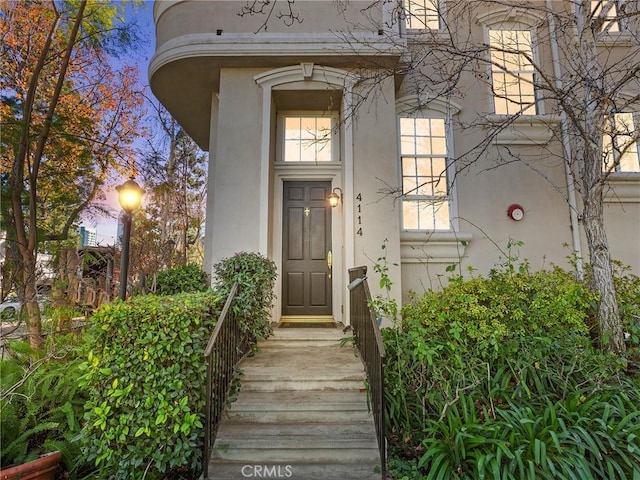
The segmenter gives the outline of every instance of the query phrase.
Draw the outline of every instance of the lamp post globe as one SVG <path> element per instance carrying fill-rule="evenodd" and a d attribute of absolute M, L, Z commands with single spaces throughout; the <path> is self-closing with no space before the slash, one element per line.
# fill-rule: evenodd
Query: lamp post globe
<path fill-rule="evenodd" d="M 144 190 L 135 181 L 132 177 L 122 184 L 116 187 L 116 191 L 118 192 L 119 202 L 124 212 L 123 219 L 123 232 L 121 240 L 121 258 L 120 281 L 120 289 L 119 298 L 124 301 L 126 297 L 130 253 L 129 251 L 131 231 L 132 216 L 132 212 L 140 206 Z"/>

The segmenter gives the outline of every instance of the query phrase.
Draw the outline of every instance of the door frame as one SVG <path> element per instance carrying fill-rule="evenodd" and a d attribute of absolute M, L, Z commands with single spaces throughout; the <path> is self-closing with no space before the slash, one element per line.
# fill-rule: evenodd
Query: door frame
<path fill-rule="evenodd" d="M 275 168 L 271 201 L 273 206 L 272 210 L 273 214 L 271 225 L 271 257 L 279 270 L 274 289 L 277 294 L 274 304 L 272 320 L 278 323 L 282 316 L 282 301 L 281 297 L 282 287 L 282 255 L 283 241 L 282 236 L 284 207 L 283 203 L 284 181 L 303 181 L 307 182 L 320 181 L 331 181 L 331 188 L 342 187 L 342 180 L 341 165 L 315 166 L 312 170 L 306 165 L 280 165 Z M 345 316 L 344 312 L 346 283 L 344 257 L 345 253 L 343 227 L 344 221 L 343 204 L 333 208 L 331 215 L 331 247 L 333 258 L 333 269 L 331 285 L 332 305 L 332 315 L 335 322 L 345 322 Z"/>

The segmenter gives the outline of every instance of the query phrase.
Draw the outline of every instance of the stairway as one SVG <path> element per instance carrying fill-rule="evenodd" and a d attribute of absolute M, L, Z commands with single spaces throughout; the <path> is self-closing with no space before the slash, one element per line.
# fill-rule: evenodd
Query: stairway
<path fill-rule="evenodd" d="M 294 480 L 381 480 L 380 460 L 373 418 L 367 407 L 367 394 L 364 390 L 364 368 L 351 343 L 339 346 L 339 340 L 346 335 L 338 328 L 274 328 L 274 336 L 259 344 L 260 350 L 256 355 L 243 360 L 239 366 L 242 371 L 241 388 L 236 400 L 225 413 L 219 428 L 209 465 L 209 480 L 236 480 L 246 478 L 286 478 Z"/>

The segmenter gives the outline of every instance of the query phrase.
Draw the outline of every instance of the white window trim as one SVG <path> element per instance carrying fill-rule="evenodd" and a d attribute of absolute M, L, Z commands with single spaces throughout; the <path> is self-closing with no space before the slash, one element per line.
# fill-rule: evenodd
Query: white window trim
<path fill-rule="evenodd" d="M 492 114 L 486 116 L 487 125 L 495 127 L 501 125 L 505 126 L 496 134 L 495 141 L 496 145 L 535 145 L 542 146 L 547 144 L 553 138 L 553 130 L 560 121 L 559 115 L 523 115 L 515 118 L 511 115 L 500 115 Z"/>
<path fill-rule="evenodd" d="M 456 182 L 453 181 L 455 177 L 454 151 L 453 130 L 453 116 L 459 113 L 461 106 L 455 102 L 447 101 L 434 97 L 412 95 L 399 98 L 396 103 L 398 154 L 398 178 L 402 186 L 402 157 L 400 148 L 399 121 L 401 117 L 410 117 L 419 111 L 423 114 L 420 118 L 444 118 L 445 124 L 446 145 L 447 149 L 446 170 L 449 206 L 450 229 L 438 231 L 443 232 L 457 231 L 459 227 L 458 222 L 457 191 Z M 409 232 L 423 234 L 428 230 L 406 230 L 402 227 L 402 232 Z M 399 213 L 402 215 L 402 208 Z"/>
<path fill-rule="evenodd" d="M 532 57 L 535 65 L 540 65 L 539 50 L 536 46 L 538 45 L 537 32 L 538 27 L 543 24 L 545 20 L 542 15 L 529 9 L 509 8 L 511 9 L 493 9 L 477 16 L 476 20 L 483 28 L 483 36 L 485 45 L 490 46 L 490 41 L 489 30 L 527 30 L 531 32 Z M 489 81 L 490 92 L 488 99 L 487 111 L 491 112 L 495 115 L 495 106 L 494 97 L 492 89 L 493 85 L 492 66 L 490 55 L 490 51 L 487 51 L 485 72 Z M 534 67 L 534 83 L 535 115 L 531 114 L 521 115 L 529 117 L 545 115 L 544 106 L 539 89 L 535 88 L 535 79 L 538 74 Z"/>
<path fill-rule="evenodd" d="M 468 232 L 458 232 L 454 231 L 444 232 L 440 231 L 434 232 L 426 232 L 402 231 L 400 235 L 401 262 L 404 264 L 425 264 L 429 263 L 438 264 L 452 264 L 460 262 L 465 256 L 466 249 L 473 238 L 472 234 Z"/>
<path fill-rule="evenodd" d="M 297 110 L 292 111 L 277 111 L 277 128 L 276 151 L 275 163 L 277 166 L 294 164 L 310 166 L 331 165 L 340 163 L 340 145 L 339 122 L 339 116 L 338 112 L 333 112 L 329 113 L 321 111 Z M 331 161 L 324 162 L 284 162 L 284 125 L 286 117 L 320 117 L 331 118 L 332 122 L 331 133 Z"/>
<path fill-rule="evenodd" d="M 604 203 L 640 203 L 640 173 L 636 172 L 613 172 L 607 176 L 606 185 L 604 192 Z"/>

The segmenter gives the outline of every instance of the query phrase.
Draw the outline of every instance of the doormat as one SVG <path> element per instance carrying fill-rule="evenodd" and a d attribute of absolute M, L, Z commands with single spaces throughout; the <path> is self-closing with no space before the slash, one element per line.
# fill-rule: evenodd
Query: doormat
<path fill-rule="evenodd" d="M 337 328 L 337 324 L 334 322 L 282 322 L 278 324 L 278 328 Z"/>

